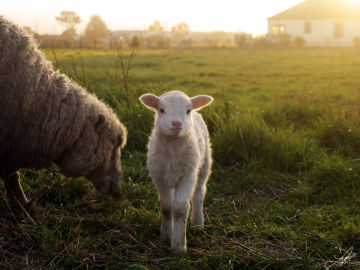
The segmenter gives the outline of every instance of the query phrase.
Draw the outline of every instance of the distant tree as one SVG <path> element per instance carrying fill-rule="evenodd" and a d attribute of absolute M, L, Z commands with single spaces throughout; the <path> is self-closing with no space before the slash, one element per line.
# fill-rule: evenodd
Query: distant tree
<path fill-rule="evenodd" d="M 24 27 L 23 28 L 26 34 L 31 35 L 29 36 L 34 36 L 35 34 L 35 33 L 32 29 L 31 27 L 26 26 Z"/>
<path fill-rule="evenodd" d="M 252 45 L 257 48 L 260 48 L 271 47 L 272 45 L 268 40 L 266 35 L 257 35 L 259 36 L 255 36 L 252 40 Z"/>
<path fill-rule="evenodd" d="M 61 11 L 60 16 L 59 16 L 55 18 L 60 24 L 65 26 L 65 31 L 61 35 L 69 41 L 73 40 L 75 35 L 76 35 L 76 31 L 75 27 L 76 25 L 81 23 L 81 20 L 79 16 L 73 11 Z"/>
<path fill-rule="evenodd" d="M 186 35 L 189 33 L 190 29 L 189 25 L 183 22 L 182 22 L 172 27 L 172 39 L 176 41 L 178 45 L 176 46 L 184 46 L 184 44 L 186 44 L 185 40 L 184 40 Z"/>
<path fill-rule="evenodd" d="M 214 46 L 218 47 L 230 45 L 227 43 L 229 43 L 227 37 L 227 33 L 223 31 L 215 31 L 211 32 L 211 45 Z"/>
<path fill-rule="evenodd" d="M 76 25 L 81 23 L 81 20 L 79 16 L 73 11 L 61 11 L 60 16 L 59 16 L 55 18 L 60 24 L 64 25 L 66 29 L 75 29 L 75 27 Z"/>
<path fill-rule="evenodd" d="M 96 48 L 96 43 L 98 39 L 105 37 L 108 35 L 109 31 L 106 25 L 106 24 L 99 15 L 94 15 L 92 16 L 91 16 L 90 20 L 86 27 L 84 36 L 86 40 L 94 42 Z"/>
<path fill-rule="evenodd" d="M 163 34 L 165 30 L 166 29 L 165 24 L 159 22 L 159 21 L 156 20 L 149 26 L 148 31 L 152 32 L 156 32 L 159 33 L 148 38 L 148 47 L 155 48 L 166 48 L 167 46 L 167 40 L 163 35 Z"/>
<path fill-rule="evenodd" d="M 66 29 L 61 35 L 61 36 L 64 40 L 71 41 L 73 40 L 75 35 L 76 35 L 76 30 L 73 28 L 69 28 L 71 29 Z"/>
<path fill-rule="evenodd" d="M 136 35 L 134 36 L 133 36 L 129 45 L 132 49 L 136 49 L 139 48 L 140 44 L 140 38 Z"/>
<path fill-rule="evenodd" d="M 178 33 L 185 34 L 189 33 L 190 29 L 189 25 L 187 23 L 183 22 L 182 22 L 172 27 L 172 32 L 174 33 Z"/>
<path fill-rule="evenodd" d="M 164 32 L 165 30 L 165 26 L 157 20 L 156 20 L 149 26 L 148 31 L 153 32 Z"/>
<path fill-rule="evenodd" d="M 252 39 L 252 35 L 251 34 L 243 33 L 238 33 L 234 35 L 235 43 L 239 48 L 243 47 L 248 46 Z"/>

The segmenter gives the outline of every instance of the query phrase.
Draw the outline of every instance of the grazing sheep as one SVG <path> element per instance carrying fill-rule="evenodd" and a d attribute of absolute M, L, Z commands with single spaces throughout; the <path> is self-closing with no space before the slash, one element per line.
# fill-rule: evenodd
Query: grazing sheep
<path fill-rule="evenodd" d="M 204 229 L 203 204 L 206 188 L 206 184 L 210 176 L 212 160 L 211 155 L 211 149 L 207 127 L 201 115 L 195 111 L 213 102 L 212 96 L 202 95 L 190 98 L 181 91 L 171 91 L 159 97 L 152 94 L 145 94 L 140 97 L 141 102 L 149 108 L 155 111 L 155 125 L 149 140 L 148 149 L 147 168 L 159 194 L 162 217 L 161 232 L 161 237 L 171 239 L 171 247 L 176 252 L 186 252 L 186 224 L 190 207 L 190 200 L 192 205 L 192 224 L 197 225 L 200 229 Z"/>
<path fill-rule="evenodd" d="M 11 205 L 18 201 L 24 206 L 28 201 L 20 185 L 19 168 L 44 168 L 55 162 L 64 176 L 84 176 L 91 180 L 97 190 L 103 193 L 108 193 L 112 186 L 118 186 L 121 176 L 120 150 L 126 143 L 127 131 L 112 110 L 94 96 L 62 74 L 54 70 L 50 62 L 46 61 L 42 53 L 38 50 L 31 37 L 27 36 L 21 28 L 0 16 L 0 177 L 4 182 L 8 199 Z"/>

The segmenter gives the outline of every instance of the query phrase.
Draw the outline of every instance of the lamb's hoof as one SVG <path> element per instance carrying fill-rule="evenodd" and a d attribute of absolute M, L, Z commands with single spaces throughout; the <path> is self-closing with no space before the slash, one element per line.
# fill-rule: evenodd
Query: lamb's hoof
<path fill-rule="evenodd" d="M 186 253 L 187 251 L 187 247 L 185 246 L 178 246 L 176 247 L 172 247 L 171 249 L 173 253 L 177 254 Z"/>

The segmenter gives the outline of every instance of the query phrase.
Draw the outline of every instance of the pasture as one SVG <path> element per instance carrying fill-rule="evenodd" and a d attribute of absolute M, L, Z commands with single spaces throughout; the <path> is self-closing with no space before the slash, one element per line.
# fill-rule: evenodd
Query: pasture
<path fill-rule="evenodd" d="M 65 179 L 52 168 L 48 171 L 22 170 L 23 189 L 31 197 L 46 186 L 43 195 L 28 212 L 12 213 L 6 204 L 4 186 L 0 184 L 0 267 L 14 269 L 267 269 L 357 269 L 360 265 L 360 142 L 359 106 L 360 102 L 360 51 L 353 48 L 323 49 L 232 49 L 169 51 L 153 50 L 136 52 L 129 73 L 127 92 L 121 79 L 122 70 L 118 52 L 109 50 L 44 50 L 45 55 L 54 65 L 111 106 L 129 130 L 128 142 L 122 157 L 124 174 L 120 198 L 106 197 L 96 192 L 89 181 L 82 179 Z M 201 111 L 209 128 L 213 148 L 214 165 L 205 202 L 205 231 L 201 232 L 188 225 L 188 253 L 177 255 L 170 252 L 168 243 L 160 242 L 160 214 L 156 191 L 147 175 L 145 165 L 147 139 L 152 127 L 153 114 L 141 105 L 137 98 L 143 93 L 150 92 L 159 94 L 172 89 L 179 89 L 190 95 L 204 93 L 214 96 L 215 103 Z M 128 61 L 128 55 L 124 55 L 123 60 Z"/>

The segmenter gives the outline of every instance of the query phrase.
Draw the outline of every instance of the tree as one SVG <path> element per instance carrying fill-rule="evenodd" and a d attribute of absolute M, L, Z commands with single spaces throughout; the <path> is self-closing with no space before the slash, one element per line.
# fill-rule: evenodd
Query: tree
<path fill-rule="evenodd" d="M 106 24 L 99 15 L 94 15 L 92 16 L 91 16 L 90 20 L 86 27 L 85 32 L 85 38 L 89 41 L 93 41 L 96 48 L 96 45 L 97 39 L 102 38 L 107 36 L 109 31 L 106 25 Z"/>
<path fill-rule="evenodd" d="M 35 34 L 35 33 L 32 28 L 28 26 L 24 26 L 23 28 L 26 34 L 31 35 L 29 36 L 34 36 Z"/>
<path fill-rule="evenodd" d="M 189 46 L 190 42 L 190 40 L 185 40 L 186 35 L 189 33 L 190 29 L 189 25 L 184 22 L 181 22 L 176 25 L 172 27 L 171 32 L 172 30 L 172 38 L 173 42 L 176 42 L 177 46 L 180 47 Z"/>
<path fill-rule="evenodd" d="M 212 46 L 219 47 L 227 45 L 227 33 L 223 31 L 215 31 L 211 32 L 211 40 Z"/>
<path fill-rule="evenodd" d="M 61 35 L 61 36 L 64 40 L 71 41 L 73 40 L 75 35 L 76 35 L 76 30 L 73 28 L 69 28 L 71 29 L 66 29 Z"/>
<path fill-rule="evenodd" d="M 182 22 L 180 23 L 179 23 L 173 27 L 172 28 L 172 32 L 181 34 L 185 35 L 185 34 L 189 33 L 190 29 L 189 25 L 187 23 L 183 22 Z"/>
<path fill-rule="evenodd" d="M 55 18 L 60 24 L 64 25 L 66 29 L 65 30 L 62 34 L 63 37 L 67 40 L 73 40 L 74 37 L 76 33 L 75 27 L 76 25 L 81 23 L 81 20 L 79 16 L 73 11 L 61 11 L 60 16 L 59 16 Z"/>
<path fill-rule="evenodd" d="M 235 33 L 234 39 L 235 43 L 239 48 L 244 47 L 250 45 L 250 44 L 252 40 L 252 36 L 251 34 L 243 33 L 237 33 L 236 35 Z"/>
<path fill-rule="evenodd" d="M 165 30 L 165 26 L 161 23 L 158 21 L 156 20 L 149 26 L 148 31 L 153 32 L 164 32 Z"/>
<path fill-rule="evenodd" d="M 134 36 L 133 36 L 129 45 L 132 49 L 136 49 L 139 48 L 140 44 L 140 40 L 138 36 L 136 35 Z"/>
<path fill-rule="evenodd" d="M 81 23 L 81 20 L 79 16 L 73 11 L 61 11 L 60 16 L 59 16 L 55 18 L 60 24 L 64 25 L 67 30 L 70 29 L 75 29 L 75 27 L 76 25 Z"/>

